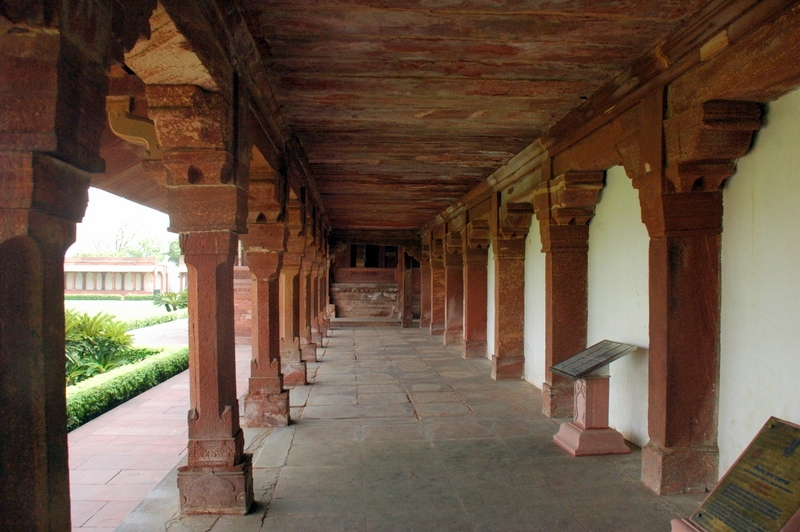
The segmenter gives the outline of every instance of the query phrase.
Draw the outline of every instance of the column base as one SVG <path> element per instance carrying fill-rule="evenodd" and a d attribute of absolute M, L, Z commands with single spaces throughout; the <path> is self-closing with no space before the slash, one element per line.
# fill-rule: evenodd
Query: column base
<path fill-rule="evenodd" d="M 491 378 L 495 380 L 511 380 L 520 379 L 523 377 L 524 357 L 520 356 L 516 357 L 497 357 L 496 355 L 492 355 L 492 367 Z"/>
<path fill-rule="evenodd" d="M 311 337 L 311 343 L 318 345 L 321 345 L 322 341 L 322 332 L 320 327 L 316 327 L 318 328 L 312 328 Z"/>
<path fill-rule="evenodd" d="M 241 422 L 242 427 L 265 427 L 286 426 L 290 423 L 289 394 L 288 390 L 281 393 L 246 394 L 242 397 L 243 411 Z"/>
<path fill-rule="evenodd" d="M 301 360 L 309 362 L 317 362 L 317 357 L 316 353 L 317 349 L 317 343 L 309 343 L 301 345 Z"/>
<path fill-rule="evenodd" d="M 285 387 L 302 386 L 307 385 L 307 366 L 306 361 L 302 360 L 301 361 L 292 363 L 282 364 L 283 381 Z"/>
<path fill-rule="evenodd" d="M 424 317 L 420 318 L 420 328 L 430 328 L 430 318 L 428 317 Z"/>
<path fill-rule="evenodd" d="M 438 336 L 439 335 L 443 335 L 444 333 L 444 328 L 443 324 L 439 324 L 431 323 L 430 328 L 430 334 Z"/>
<path fill-rule="evenodd" d="M 572 422 L 561 423 L 559 432 L 553 436 L 554 442 L 573 456 L 583 456 L 617 454 L 626 454 L 631 452 L 620 433 L 610 428 L 599 428 L 585 429 Z"/>
<path fill-rule="evenodd" d="M 552 418 L 568 418 L 573 417 L 574 411 L 574 387 L 571 383 L 566 387 L 559 386 L 555 387 L 545 382 L 542 387 L 542 413 L 546 416 Z"/>
<path fill-rule="evenodd" d="M 451 346 L 454 345 L 460 345 L 463 341 L 463 335 L 461 330 L 446 330 L 443 335 L 443 345 Z"/>
<path fill-rule="evenodd" d="M 665 449 L 655 445 L 651 441 L 642 450 L 642 480 L 645 485 L 659 495 L 665 495 L 683 493 L 696 493 L 708 491 L 716 485 L 718 470 L 718 451 L 717 447 L 695 448 L 673 448 Z"/>
<path fill-rule="evenodd" d="M 180 512 L 185 515 L 208 514 L 243 515 L 248 512 L 253 502 L 252 455 L 243 453 L 241 463 L 232 467 L 197 467 L 183 466 L 178 468 L 178 477 L 177 481 L 180 495 Z"/>
<path fill-rule="evenodd" d="M 462 358 L 467 359 L 486 358 L 487 345 L 486 341 L 470 341 L 462 340 Z"/>

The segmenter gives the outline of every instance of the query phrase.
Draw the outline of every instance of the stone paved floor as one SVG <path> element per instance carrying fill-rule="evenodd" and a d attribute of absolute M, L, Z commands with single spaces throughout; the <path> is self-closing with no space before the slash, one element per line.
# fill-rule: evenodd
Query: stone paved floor
<path fill-rule="evenodd" d="M 180 518 L 177 506 L 178 499 L 174 469 L 117 529 L 122 532 L 148 530 L 193 531 L 322 531 L 353 530 L 376 531 L 520 530 L 585 531 L 669 531 L 671 517 L 691 515 L 701 496 L 656 497 L 639 483 L 640 450 L 624 456 L 572 458 L 551 442 L 558 424 L 540 414 L 540 391 L 524 381 L 491 381 L 488 360 L 461 360 L 459 349 L 440 346 L 441 337 L 432 337 L 420 329 L 374 328 L 334 330 L 319 363 L 310 365 L 314 384 L 291 390 L 295 423 L 286 428 L 246 431 L 247 446 L 254 455 L 254 480 L 257 504 L 247 517 L 200 516 Z"/>

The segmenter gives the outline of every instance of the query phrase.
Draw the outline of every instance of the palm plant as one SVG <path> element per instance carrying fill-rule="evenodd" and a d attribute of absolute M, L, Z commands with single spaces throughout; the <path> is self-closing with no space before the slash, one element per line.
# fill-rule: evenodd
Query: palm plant
<path fill-rule="evenodd" d="M 100 313 L 93 316 L 83 313 L 67 310 L 65 314 L 65 338 L 66 372 L 67 384 L 73 384 L 99 373 L 103 373 L 127 363 L 126 349 L 132 344 L 132 338 L 127 332 L 127 326 L 123 323 L 116 321 L 113 316 L 105 313 Z"/>
<path fill-rule="evenodd" d="M 153 304 L 157 306 L 164 305 L 167 311 L 170 312 L 179 309 L 188 307 L 188 300 L 187 291 L 185 290 L 179 293 L 167 291 L 159 293 L 154 296 Z"/>

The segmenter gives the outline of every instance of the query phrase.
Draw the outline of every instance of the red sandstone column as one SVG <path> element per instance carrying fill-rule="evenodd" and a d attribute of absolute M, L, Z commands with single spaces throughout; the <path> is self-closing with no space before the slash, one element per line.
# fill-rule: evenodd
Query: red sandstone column
<path fill-rule="evenodd" d="M 604 172 L 567 172 L 540 186 L 534 191 L 533 199 L 540 224 L 540 235 L 545 256 L 545 317 L 546 373 L 542 391 L 543 397 L 543 413 L 550 417 L 569 417 L 573 415 L 574 397 L 574 386 L 572 381 L 549 372 L 549 368 L 567 359 L 586 348 L 588 313 L 588 250 L 589 222 L 593 216 L 603 186 Z"/>
<path fill-rule="evenodd" d="M 313 269 L 314 251 L 312 247 L 313 243 L 309 243 L 305 249 L 300 271 L 299 280 L 299 288 L 298 297 L 300 306 L 299 313 L 299 327 L 298 331 L 302 360 L 312 362 L 316 362 L 316 344 L 312 343 L 311 334 L 312 280 L 314 274 Z"/>
<path fill-rule="evenodd" d="M 432 234 L 431 239 L 430 264 L 431 271 L 430 274 L 430 298 L 431 300 L 430 335 L 440 335 L 444 333 L 445 308 L 445 277 L 443 255 L 444 255 L 443 240 Z"/>
<path fill-rule="evenodd" d="M 492 378 L 498 380 L 522 378 L 524 361 L 524 271 L 525 237 L 508 239 L 496 238 L 494 242 L 495 260 L 495 341 L 492 359 Z"/>
<path fill-rule="evenodd" d="M 253 500 L 251 456 L 243 452 L 244 439 L 240 426 L 236 386 L 235 343 L 233 301 L 233 266 L 238 254 L 238 233 L 246 231 L 248 173 L 250 152 L 244 129 L 233 129 L 233 105 L 220 94 L 206 92 L 195 86 L 148 85 L 147 92 L 149 113 L 154 121 L 163 152 L 171 230 L 180 233 L 181 245 L 188 271 L 190 374 L 190 397 L 188 458 L 187 465 L 179 468 L 178 477 L 182 512 L 188 514 L 242 514 L 247 512 Z M 234 144 L 232 136 L 238 136 L 240 141 Z M 239 151 L 230 151 L 233 145 L 239 146 Z M 240 113 L 247 105 L 239 105 Z"/>
<path fill-rule="evenodd" d="M 589 227 L 585 225 L 573 225 L 559 226 L 544 220 L 539 226 L 545 255 L 545 364 L 546 368 L 545 381 L 542 388 L 542 412 L 549 417 L 569 417 L 573 415 L 574 395 L 574 383 L 568 379 L 550 372 L 549 368 L 567 359 L 586 348 L 588 313 L 588 245 Z"/>
<path fill-rule="evenodd" d="M 280 191 L 282 176 L 275 173 L 271 167 L 251 165 L 248 195 L 248 233 L 241 236 L 252 280 L 251 294 L 252 342 L 251 374 L 248 383 L 248 392 L 242 397 L 243 409 L 243 425 L 248 427 L 267 426 L 284 426 L 290 422 L 289 403 L 289 393 L 284 389 L 280 353 L 279 278 L 283 255 L 286 249 L 287 226 L 279 220 L 283 208 Z"/>
<path fill-rule="evenodd" d="M 492 379 L 519 379 L 523 376 L 524 356 L 524 273 L 525 239 L 530 227 L 533 208 L 530 203 L 508 203 L 500 206 L 497 197 L 492 207 L 492 215 L 497 224 L 493 229 L 493 243 L 495 262 L 495 335 L 492 359 Z"/>
<path fill-rule="evenodd" d="M 75 238 L 75 224 L 81 220 L 88 200 L 89 174 L 42 154 L 1 151 L 0 156 L 0 331 L 0 370 L 0 470 L 4 471 L 0 491 L 0 530 L 69 530 L 70 514 L 64 366 L 64 341 L 63 256 Z"/>
<path fill-rule="evenodd" d="M 323 256 L 320 274 L 320 302 L 319 311 L 320 333 L 321 338 L 320 345 L 322 345 L 322 339 L 327 338 L 330 327 L 330 316 L 328 315 L 329 289 L 330 261 L 327 254 L 327 246 Z"/>
<path fill-rule="evenodd" d="M 412 306 L 412 299 L 413 295 L 412 286 L 412 272 L 410 260 L 405 251 L 405 247 L 398 247 L 398 293 L 400 300 L 400 309 L 402 328 L 411 328 L 413 319 Z"/>
<path fill-rule="evenodd" d="M 482 358 L 486 356 L 487 327 L 487 281 L 488 247 L 490 243 L 490 229 L 486 220 L 476 220 L 467 224 L 466 229 L 463 233 L 464 303 L 464 334 L 462 346 L 462 358 Z"/>
<path fill-rule="evenodd" d="M 306 361 L 301 358 L 299 338 L 300 308 L 299 294 L 300 272 L 302 261 L 302 253 L 285 253 L 280 276 L 281 340 L 281 358 L 284 376 L 284 384 L 288 386 L 307 385 Z"/>
<path fill-rule="evenodd" d="M 425 328 L 430 329 L 431 317 L 431 267 L 430 258 L 423 253 L 423 257 L 420 263 L 421 285 L 420 303 L 421 307 L 420 312 L 420 328 Z"/>
<path fill-rule="evenodd" d="M 252 288 L 252 349 L 251 374 L 248 383 L 248 393 L 243 396 L 243 425 L 247 427 L 272 426 L 284 426 L 290 423 L 289 394 L 283 387 L 283 375 L 281 371 L 279 313 L 279 279 L 282 256 L 281 252 L 258 251 L 248 250 L 247 259 L 253 281 Z"/>
<path fill-rule="evenodd" d="M 0 530 L 70 530 L 70 513 L 64 366 L 64 253 L 75 239 L 75 224 L 81 220 L 86 206 L 90 172 L 102 172 L 104 163 L 98 154 L 105 123 L 104 102 L 108 86 L 105 62 L 111 40 L 111 8 L 107 4 L 56 3 L 3 4 L 2 13 L 15 18 L 9 21 L 0 15 L 0 168 L 0 472 Z"/>
<path fill-rule="evenodd" d="M 312 273 L 311 282 L 312 286 L 311 295 L 311 310 L 310 315 L 311 337 L 311 342 L 320 348 L 322 345 L 322 341 L 320 319 L 321 318 L 320 309 L 320 296 L 321 280 L 320 276 L 322 271 L 321 264 L 321 251 L 316 250 L 314 265 L 312 267 Z"/>
<path fill-rule="evenodd" d="M 720 282 L 720 243 L 722 227 L 722 182 L 734 172 L 734 161 L 748 151 L 754 131 L 760 128 L 760 106 L 752 102 L 709 101 L 663 122 L 666 167 L 663 175 L 659 172 L 634 177 L 634 184 L 639 191 L 643 219 L 650 235 L 649 262 L 650 277 L 649 284 L 650 318 L 648 431 L 651 439 L 642 452 L 642 481 L 658 494 L 706 490 L 716 483 L 718 463 L 717 434 L 717 397 L 719 362 Z"/>
<path fill-rule="evenodd" d="M 461 345 L 463 338 L 463 316 L 464 294 L 463 260 L 461 254 L 461 232 L 451 232 L 446 234 L 447 242 L 445 248 L 444 260 L 445 282 L 445 296 L 444 300 L 445 310 L 445 329 L 443 337 L 443 345 Z"/>
<path fill-rule="evenodd" d="M 444 297 L 445 291 L 445 281 L 444 260 L 431 257 L 430 262 L 430 275 L 431 281 L 430 285 L 431 303 L 430 335 L 444 335 L 445 306 L 445 301 Z"/>
<path fill-rule="evenodd" d="M 181 233 L 181 245 L 188 271 L 189 299 L 190 396 L 188 462 L 178 470 L 178 485 L 181 495 L 181 508 L 184 513 L 246 513 L 252 502 L 251 456 L 243 452 L 244 438 L 239 425 L 236 391 L 235 356 L 233 314 L 233 265 L 237 252 L 237 234 L 226 231 L 212 232 Z M 215 493 L 214 500 L 208 498 L 209 493 Z"/>

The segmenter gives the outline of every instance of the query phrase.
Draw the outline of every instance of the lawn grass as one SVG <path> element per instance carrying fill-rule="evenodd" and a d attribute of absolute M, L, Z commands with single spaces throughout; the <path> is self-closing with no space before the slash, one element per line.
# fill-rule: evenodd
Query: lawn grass
<path fill-rule="evenodd" d="M 65 308 L 74 310 L 92 315 L 102 312 L 116 316 L 117 320 L 125 322 L 141 319 L 153 316 L 158 316 L 168 314 L 164 306 L 155 306 L 152 301 L 125 301 L 65 300 Z"/>

